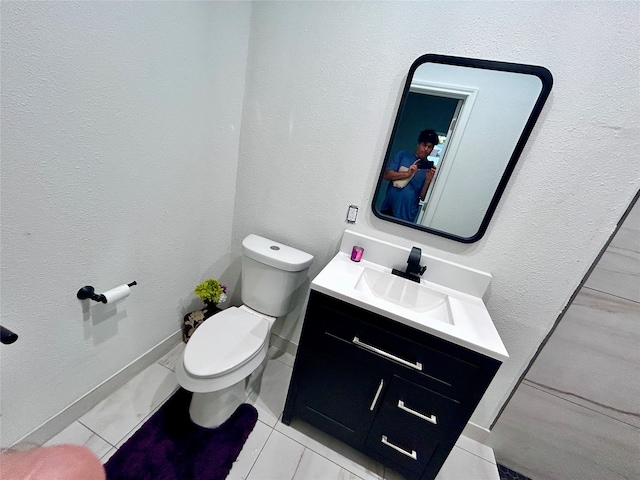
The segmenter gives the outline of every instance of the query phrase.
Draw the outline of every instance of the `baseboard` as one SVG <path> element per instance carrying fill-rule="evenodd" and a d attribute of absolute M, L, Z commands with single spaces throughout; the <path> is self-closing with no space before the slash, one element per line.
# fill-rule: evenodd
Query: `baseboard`
<path fill-rule="evenodd" d="M 182 335 L 180 330 L 165 339 L 83 396 L 15 443 L 9 448 L 19 450 L 42 445 L 59 433 L 87 412 L 102 400 L 110 395 L 145 369 L 161 358 L 181 341 Z"/>
<path fill-rule="evenodd" d="M 489 429 L 480 426 L 472 422 L 468 422 L 465 427 L 462 433 L 464 436 L 485 445 L 488 438 L 491 432 Z"/>
<path fill-rule="evenodd" d="M 270 345 L 283 352 L 290 354 L 295 357 L 297 353 L 298 345 L 290 341 L 278 336 L 274 334 L 271 334 L 270 339 L 271 342 Z"/>

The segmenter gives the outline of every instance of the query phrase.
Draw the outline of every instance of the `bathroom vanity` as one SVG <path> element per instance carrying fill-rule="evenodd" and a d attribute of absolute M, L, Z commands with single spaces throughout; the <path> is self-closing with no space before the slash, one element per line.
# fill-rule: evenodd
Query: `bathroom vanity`
<path fill-rule="evenodd" d="M 480 298 L 471 294 L 484 291 L 490 279 L 489 275 L 426 256 L 422 256 L 432 279 L 448 284 L 458 282 L 466 292 L 426 280 L 416 283 L 391 275 L 389 268 L 375 261 L 399 264 L 406 259 L 407 249 L 347 231 L 340 251 L 313 281 L 297 355 L 283 416 L 285 425 L 299 419 L 311 424 L 394 469 L 406 477 L 425 480 L 435 478 L 493 377 L 507 354 Z M 366 244 L 364 258 L 370 258 L 359 263 L 351 262 L 348 253 L 355 240 L 358 245 Z"/>

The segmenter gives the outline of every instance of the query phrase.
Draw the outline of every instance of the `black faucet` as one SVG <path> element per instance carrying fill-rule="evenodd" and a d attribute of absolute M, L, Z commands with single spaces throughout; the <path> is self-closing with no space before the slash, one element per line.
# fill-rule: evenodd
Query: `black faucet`
<path fill-rule="evenodd" d="M 399 276 L 420 283 L 420 276 L 425 272 L 427 267 L 420 265 L 421 255 L 421 249 L 413 246 L 408 258 L 406 271 L 396 270 L 398 269 L 392 269 L 392 273 Z"/>

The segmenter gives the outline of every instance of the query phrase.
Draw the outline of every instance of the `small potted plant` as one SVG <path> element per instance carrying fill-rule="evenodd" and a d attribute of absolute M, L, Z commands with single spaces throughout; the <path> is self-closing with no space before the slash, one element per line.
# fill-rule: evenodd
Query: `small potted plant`
<path fill-rule="evenodd" d="M 227 300 L 227 288 L 218 281 L 214 279 L 208 279 L 195 287 L 194 293 L 205 303 L 204 309 L 192 312 L 184 316 L 182 334 L 183 332 L 183 340 L 186 344 L 190 337 L 197 328 L 209 317 L 220 311 L 217 305 Z"/>

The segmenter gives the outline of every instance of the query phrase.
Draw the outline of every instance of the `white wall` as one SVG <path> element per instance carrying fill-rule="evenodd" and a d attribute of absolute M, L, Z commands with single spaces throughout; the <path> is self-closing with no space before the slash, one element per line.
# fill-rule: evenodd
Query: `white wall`
<path fill-rule="evenodd" d="M 408 246 L 419 245 L 425 252 L 490 272 L 494 277 L 485 301 L 511 356 L 498 374 L 472 419 L 488 428 L 539 345 L 605 243 L 640 185 L 639 167 L 638 24 L 639 2 L 473 2 L 258 2 L 254 3 L 240 154 L 233 237 L 235 249 L 243 236 L 253 231 L 310 252 L 316 256 L 310 275 L 315 275 L 336 252 L 349 203 L 361 206 L 356 230 Z M 483 239 L 474 244 L 466 245 L 379 220 L 371 212 L 370 205 L 407 70 L 417 57 L 428 52 L 546 66 L 555 77 L 554 89 Z M 298 340 L 291 319 L 283 334 Z"/>
<path fill-rule="evenodd" d="M 239 137 L 249 34 L 251 3 L 113 2 L 2 2 L 2 324 L 20 335 L 15 345 L 2 345 L 2 446 L 7 446 L 34 429 L 180 328 L 182 315 L 200 305 L 191 290 L 208 276 L 219 277 L 229 264 Z M 95 303 L 85 305 L 75 297 L 78 289 L 88 283 L 100 291 L 134 280 L 139 284 L 113 311 Z"/>

